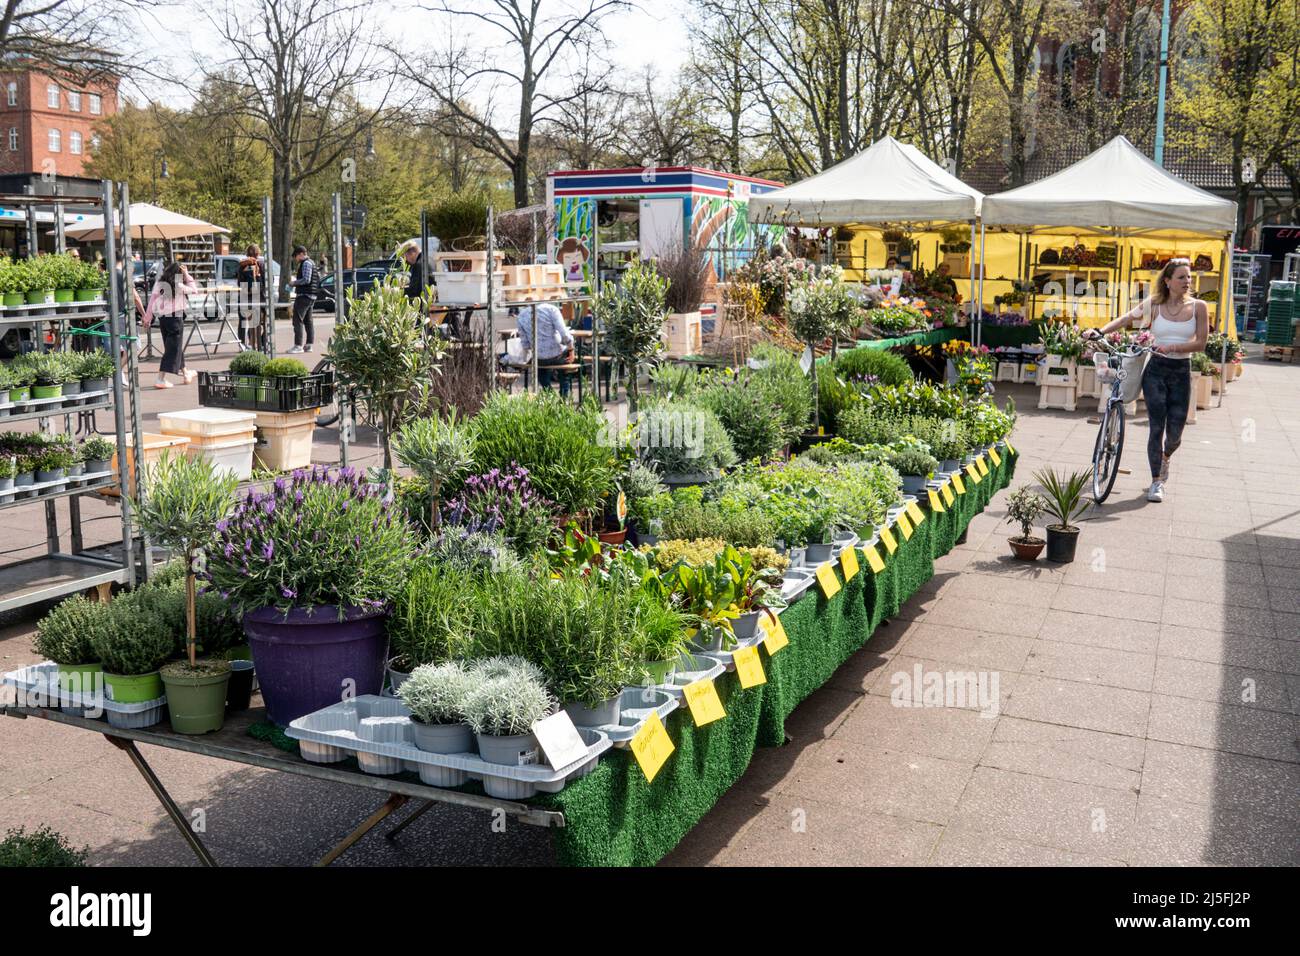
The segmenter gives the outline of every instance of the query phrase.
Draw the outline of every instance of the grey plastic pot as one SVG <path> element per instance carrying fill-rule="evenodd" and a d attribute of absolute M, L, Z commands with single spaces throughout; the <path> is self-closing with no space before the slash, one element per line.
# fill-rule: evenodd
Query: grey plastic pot
<path fill-rule="evenodd" d="M 475 753 L 475 736 L 470 727 L 464 724 L 438 724 L 426 723 L 412 719 L 412 739 L 418 749 L 429 753 L 446 754 Z"/>
<path fill-rule="evenodd" d="M 14 478 L 14 486 L 20 488 L 31 485 L 35 483 L 35 472 L 28 472 L 18 473 Z"/>
<path fill-rule="evenodd" d="M 608 725 L 618 725 L 620 717 L 620 707 L 621 695 L 617 695 L 592 708 L 576 702 L 565 704 L 563 708 L 569 715 L 575 725 L 581 727 L 598 727 Z"/>
<path fill-rule="evenodd" d="M 80 380 L 81 391 L 90 392 L 107 391 L 110 387 L 111 381 L 109 378 L 92 378 Z"/>
<path fill-rule="evenodd" d="M 804 545 L 803 547 L 794 547 L 789 549 L 788 553 L 790 561 L 789 568 L 800 568 L 805 566 L 807 557 L 807 549 Z"/>
<path fill-rule="evenodd" d="M 35 481 L 39 483 L 56 482 L 65 479 L 65 471 L 62 467 L 54 470 L 46 471 L 39 470 L 35 472 Z"/>
<path fill-rule="evenodd" d="M 110 470 L 110 460 L 104 459 L 95 459 L 85 461 L 85 472 L 93 474 L 106 472 Z"/>
<path fill-rule="evenodd" d="M 832 556 L 835 547 L 833 543 L 817 544 L 809 543 L 806 547 L 806 552 L 805 557 L 807 565 L 817 565 L 829 560 Z"/>
<path fill-rule="evenodd" d="M 905 493 L 912 494 L 916 494 L 924 491 L 928 479 L 928 475 L 902 475 L 902 489 Z"/>
<path fill-rule="evenodd" d="M 537 740 L 533 734 L 499 736 L 476 733 L 479 754 L 484 761 L 509 766 L 519 766 L 532 765 L 540 763 Z"/>
<path fill-rule="evenodd" d="M 0 477 L 0 492 L 10 491 L 14 486 L 14 482 L 12 477 Z"/>
<path fill-rule="evenodd" d="M 394 668 L 392 659 L 388 663 L 387 668 L 389 679 L 389 689 L 395 696 L 402 685 L 410 676 L 409 672 L 403 672 Z"/>
<path fill-rule="evenodd" d="M 742 614 L 732 622 L 733 633 L 738 640 L 742 641 L 752 638 L 756 633 L 760 616 L 762 612 L 758 611 L 750 611 Z"/>
<path fill-rule="evenodd" d="M 725 638 L 725 634 L 720 630 L 716 630 L 714 636 L 709 641 L 702 641 L 697 638 L 692 638 L 688 646 L 692 649 L 699 652 L 719 652 L 723 650 L 723 645 Z"/>
<path fill-rule="evenodd" d="M 944 459 L 941 463 L 940 471 L 947 473 L 957 472 L 961 466 L 960 460 L 956 459 Z"/>

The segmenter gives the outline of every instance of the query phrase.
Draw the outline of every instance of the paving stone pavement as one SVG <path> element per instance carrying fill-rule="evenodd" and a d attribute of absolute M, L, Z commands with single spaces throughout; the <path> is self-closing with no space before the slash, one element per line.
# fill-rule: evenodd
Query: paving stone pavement
<path fill-rule="evenodd" d="M 1127 467 L 1106 507 L 1087 516 L 1074 565 L 1018 564 L 1007 555 L 1004 492 L 972 523 L 966 543 L 938 561 L 935 578 L 787 720 L 787 746 L 757 751 L 747 773 L 667 859 L 668 865 L 1183 865 L 1299 864 L 1300 751 L 1295 747 L 1300 680 L 1300 512 L 1293 493 L 1300 460 L 1300 369 L 1251 359 L 1219 409 L 1202 410 L 1177 455 L 1165 503 L 1145 503 L 1144 418 L 1128 432 Z M 102 739 L 42 721 L 0 720 L 0 828 L 48 823 L 90 847 L 95 864 L 191 865 L 194 859 L 130 765 Z M 310 863 L 381 802 L 375 794 L 146 746 L 146 755 L 184 810 L 205 809 L 208 843 L 221 863 L 292 865 Z M 496 835 L 483 815 L 449 808 L 428 813 L 392 842 L 371 834 L 341 858 L 343 865 L 544 864 L 553 858 L 545 832 L 520 824 Z M 1017 486 L 1041 466 L 1087 468 L 1095 434 L 1086 412 L 1038 411 L 1031 389 L 1011 386 L 1021 413 L 1014 440 L 1021 453 Z M 899 708 L 890 701 L 893 676 L 921 671 L 984 672 L 999 679 L 996 707 Z M 0 670 L 30 663 L 30 618 L 0 626 Z M 14 543 L 44 526 L 15 516 L 19 510 L 0 514 L 0 540 Z M 191 390 L 146 393 L 146 410 L 197 405 Z M 317 431 L 316 459 L 332 461 L 332 435 Z"/>

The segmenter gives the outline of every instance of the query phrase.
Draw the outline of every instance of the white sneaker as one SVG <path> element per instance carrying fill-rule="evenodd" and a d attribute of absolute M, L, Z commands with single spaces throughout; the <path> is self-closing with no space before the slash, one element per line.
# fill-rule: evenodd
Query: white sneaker
<path fill-rule="evenodd" d="M 296 345 L 291 347 L 287 350 L 286 354 L 299 354 L 304 352 L 303 347 Z"/>
<path fill-rule="evenodd" d="M 1158 479 L 1153 481 L 1147 493 L 1146 498 L 1148 502 L 1162 502 L 1164 498 L 1164 482 Z"/>
<path fill-rule="evenodd" d="M 308 344 L 301 350 L 306 353 L 311 353 L 313 348 L 311 344 Z"/>

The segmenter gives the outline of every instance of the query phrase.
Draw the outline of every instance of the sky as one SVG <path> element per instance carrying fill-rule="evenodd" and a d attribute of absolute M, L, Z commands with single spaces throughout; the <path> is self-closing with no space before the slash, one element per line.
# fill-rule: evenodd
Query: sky
<path fill-rule="evenodd" d="M 608 15 L 603 23 L 608 44 L 608 58 L 628 80 L 647 66 L 653 66 L 662 75 L 671 75 L 686 61 L 689 39 L 685 15 L 690 0 L 640 0 L 640 7 Z M 154 8 L 137 14 L 139 33 L 150 38 L 147 48 L 158 52 L 154 71 L 181 79 L 193 77 L 199 62 L 221 58 L 221 46 L 205 17 L 190 4 Z M 387 35 L 411 38 L 440 37 L 446 34 L 444 16 L 418 10 L 416 0 L 376 0 L 374 9 L 379 21 L 377 28 Z M 192 104 L 193 94 L 184 82 L 164 82 L 153 79 L 125 89 L 126 95 L 140 103 L 152 99 L 178 109 Z M 492 29 L 467 18 L 457 19 L 456 35 L 489 41 Z M 543 0 L 544 8 L 562 9 L 576 0 Z M 469 0 L 485 5 L 487 0 Z"/>

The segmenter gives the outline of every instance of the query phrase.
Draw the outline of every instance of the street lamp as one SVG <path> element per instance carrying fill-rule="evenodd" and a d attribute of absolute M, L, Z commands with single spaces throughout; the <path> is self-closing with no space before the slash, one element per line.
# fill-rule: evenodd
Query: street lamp
<path fill-rule="evenodd" d="M 156 204 L 158 197 L 158 189 L 157 180 L 160 178 L 164 180 L 170 179 L 168 162 L 162 151 L 155 152 L 153 159 L 155 161 L 151 167 L 152 202 Z"/>

